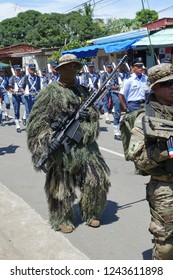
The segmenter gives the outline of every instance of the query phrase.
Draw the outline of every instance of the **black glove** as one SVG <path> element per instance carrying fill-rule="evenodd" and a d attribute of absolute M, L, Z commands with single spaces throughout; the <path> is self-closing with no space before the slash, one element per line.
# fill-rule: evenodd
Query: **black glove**
<path fill-rule="evenodd" d="M 169 156 L 170 159 L 173 159 L 173 136 L 170 136 L 168 140 L 167 139 L 167 144 Z"/>
<path fill-rule="evenodd" d="M 127 108 L 124 110 L 126 114 L 131 112 L 129 110 L 128 108 Z"/>
<path fill-rule="evenodd" d="M 49 151 L 52 152 L 58 149 L 60 145 L 59 141 L 56 139 L 52 139 L 54 140 L 50 143 L 49 147 Z"/>
<path fill-rule="evenodd" d="M 63 125 L 63 122 L 61 118 L 60 117 L 56 117 L 58 118 L 55 118 L 53 122 L 51 123 L 51 127 L 53 130 L 60 131 Z"/>
<path fill-rule="evenodd" d="M 85 121 L 89 120 L 89 114 L 88 109 L 84 109 L 80 111 L 79 112 L 79 118 L 85 120 Z"/>

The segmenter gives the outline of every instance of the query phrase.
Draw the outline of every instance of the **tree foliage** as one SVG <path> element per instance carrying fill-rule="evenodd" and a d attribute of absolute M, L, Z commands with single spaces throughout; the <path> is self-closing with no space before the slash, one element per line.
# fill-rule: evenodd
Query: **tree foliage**
<path fill-rule="evenodd" d="M 90 4 L 85 4 L 83 10 L 73 11 L 67 14 L 53 13 L 45 13 L 43 14 L 37 11 L 31 10 L 19 13 L 16 17 L 1 21 L 0 28 L 0 47 L 2 47 L 22 43 L 27 43 L 41 48 L 52 47 L 58 47 L 62 50 L 67 50 L 67 49 L 80 47 L 87 44 L 86 42 L 95 38 L 116 34 L 139 28 L 145 23 L 149 21 L 158 19 L 158 14 L 154 11 L 146 10 L 142 10 L 136 13 L 136 18 L 131 20 L 126 18 L 120 19 L 109 18 L 105 23 L 103 19 L 93 19 L 93 9 Z"/>
<path fill-rule="evenodd" d="M 156 11 L 147 9 L 142 9 L 144 10 L 138 11 L 136 14 L 136 18 L 134 19 L 138 22 L 139 22 L 140 25 L 143 25 L 156 20 L 158 19 L 158 13 Z"/>

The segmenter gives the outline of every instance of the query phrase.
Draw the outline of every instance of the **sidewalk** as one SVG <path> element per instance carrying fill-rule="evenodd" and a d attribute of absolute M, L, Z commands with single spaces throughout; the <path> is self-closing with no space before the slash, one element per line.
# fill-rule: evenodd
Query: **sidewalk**
<path fill-rule="evenodd" d="M 0 260 L 71 260 L 86 260 L 89 258 L 83 254 L 78 250 L 71 245 L 64 235 L 51 229 L 47 223 L 43 220 L 39 214 L 35 211 L 24 201 L 12 192 L 6 187 L 0 183 Z"/>

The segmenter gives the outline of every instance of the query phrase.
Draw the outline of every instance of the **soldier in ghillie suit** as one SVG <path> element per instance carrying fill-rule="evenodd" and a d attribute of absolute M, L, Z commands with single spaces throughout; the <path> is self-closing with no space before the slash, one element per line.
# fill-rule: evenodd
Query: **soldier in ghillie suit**
<path fill-rule="evenodd" d="M 151 221 L 149 229 L 154 238 L 153 241 L 154 245 L 153 250 L 153 259 L 158 260 L 173 260 L 173 65 L 169 63 L 164 63 L 151 67 L 148 71 L 148 78 L 150 83 L 150 87 L 153 92 L 149 95 L 147 103 L 144 108 L 126 115 L 121 125 L 122 140 L 123 142 L 126 159 L 134 162 L 137 174 L 151 176 L 150 180 L 146 187 L 147 197 L 150 209 L 151 217 Z M 129 134 L 127 129 L 131 127 L 131 131 Z M 127 141 L 130 134 L 130 142 Z"/>
<path fill-rule="evenodd" d="M 107 193 L 110 185 L 109 176 L 109 169 L 104 160 L 100 152 L 96 142 L 99 132 L 99 113 L 95 106 L 91 106 L 86 110 L 81 111 L 80 116 L 80 125 L 83 135 L 82 141 L 78 144 L 73 144 L 68 155 L 66 154 L 63 145 L 55 151 L 46 164 L 48 171 L 46 175 L 45 190 L 48 203 L 50 224 L 55 230 L 59 230 L 65 233 L 69 233 L 73 231 L 74 227 L 74 215 L 72 206 L 76 197 L 76 188 L 80 188 L 81 194 L 79 205 L 82 217 L 88 226 L 95 227 L 100 227 L 100 219 L 106 204 L 107 198 Z M 57 69 L 60 73 L 60 78 L 58 82 L 53 82 L 40 91 L 29 118 L 27 126 L 27 139 L 28 147 L 32 155 L 32 159 L 35 169 L 39 171 L 36 165 L 40 158 L 47 154 L 50 148 L 53 131 L 58 129 L 64 117 L 72 115 L 88 97 L 89 93 L 86 88 L 76 83 L 76 75 L 82 65 L 75 55 L 67 54 L 61 57 Z"/>

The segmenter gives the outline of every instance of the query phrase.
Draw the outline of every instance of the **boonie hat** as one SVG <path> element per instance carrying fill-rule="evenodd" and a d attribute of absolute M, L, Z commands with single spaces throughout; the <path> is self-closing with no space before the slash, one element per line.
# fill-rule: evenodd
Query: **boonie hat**
<path fill-rule="evenodd" d="M 28 68 L 33 69 L 37 68 L 36 67 L 36 65 L 34 64 L 28 64 Z"/>
<path fill-rule="evenodd" d="M 71 54 L 65 54 L 61 56 L 59 60 L 59 65 L 55 68 L 58 69 L 62 67 L 62 66 L 70 63 L 75 62 L 77 65 L 78 63 L 79 69 L 83 67 L 82 63 L 81 63 L 75 55 Z"/>
<path fill-rule="evenodd" d="M 135 59 L 129 64 L 132 66 L 138 65 L 141 64 L 139 65 L 143 64 L 143 61 L 141 57 L 139 57 Z"/>
<path fill-rule="evenodd" d="M 151 88 L 156 84 L 162 82 L 164 82 L 168 80 L 173 80 L 173 65 L 170 63 L 162 63 L 158 65 L 156 65 L 148 69 L 148 80 L 150 84 L 150 88 Z"/>

